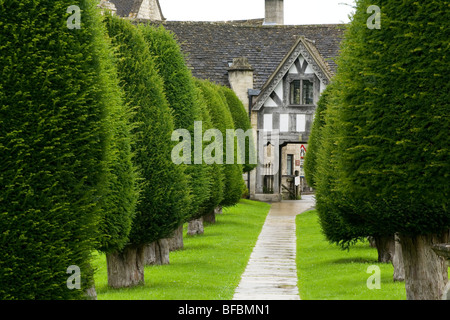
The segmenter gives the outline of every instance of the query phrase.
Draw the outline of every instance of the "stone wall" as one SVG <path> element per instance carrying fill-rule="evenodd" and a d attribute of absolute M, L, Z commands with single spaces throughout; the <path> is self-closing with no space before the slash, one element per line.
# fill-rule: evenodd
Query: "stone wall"
<path fill-rule="evenodd" d="M 138 13 L 137 14 L 136 18 L 141 19 L 147 19 L 156 20 L 160 21 L 164 19 L 159 8 L 158 4 L 156 0 L 143 0 L 140 8 Z"/>
<path fill-rule="evenodd" d="M 265 24 L 272 24 L 283 25 L 284 23 L 284 1 L 282 0 L 266 0 L 265 3 Z"/>

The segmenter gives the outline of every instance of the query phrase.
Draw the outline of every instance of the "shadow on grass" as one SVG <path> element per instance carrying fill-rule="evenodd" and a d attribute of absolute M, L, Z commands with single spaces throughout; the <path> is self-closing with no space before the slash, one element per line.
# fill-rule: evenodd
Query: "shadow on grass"
<path fill-rule="evenodd" d="M 203 234 L 188 235 L 184 235 L 184 239 L 194 239 L 198 238 L 203 239 L 210 239 L 219 238 L 225 234 L 227 234 L 224 232 L 216 231 L 213 233 L 208 233 L 207 229 Z M 192 245 L 191 243 L 190 245 Z"/>
<path fill-rule="evenodd" d="M 145 283 L 141 283 L 136 285 L 128 287 L 116 288 L 111 287 L 107 284 L 101 285 L 96 285 L 96 289 L 97 295 L 100 294 L 111 293 L 109 294 L 131 292 L 144 289 L 148 285 Z"/>
<path fill-rule="evenodd" d="M 335 264 L 343 264 L 360 263 L 364 264 L 366 263 L 371 264 L 375 264 L 379 262 L 375 259 L 370 259 L 359 257 L 353 257 L 351 258 L 344 258 L 332 260 L 330 260 L 326 263 Z"/>
<path fill-rule="evenodd" d="M 184 249 L 180 249 L 173 251 L 169 252 L 172 253 L 180 253 L 188 251 L 192 251 L 202 249 L 208 250 L 206 249 L 211 249 L 211 245 L 209 244 L 198 243 L 194 244 L 185 245 L 183 248 Z M 196 235 L 194 236 L 189 236 L 192 237 L 198 237 L 201 235 Z"/>

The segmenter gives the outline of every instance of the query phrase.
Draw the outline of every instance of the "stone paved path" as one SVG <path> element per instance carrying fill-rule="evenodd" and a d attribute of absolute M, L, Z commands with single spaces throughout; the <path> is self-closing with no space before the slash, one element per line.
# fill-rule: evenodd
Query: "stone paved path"
<path fill-rule="evenodd" d="M 278 203 L 273 203 L 260 234 L 240 283 L 234 294 L 233 300 L 300 300 L 297 284 L 296 253 L 295 216 L 311 208 L 315 205 L 314 196 L 303 195 L 303 200 L 295 201 L 285 201 Z"/>

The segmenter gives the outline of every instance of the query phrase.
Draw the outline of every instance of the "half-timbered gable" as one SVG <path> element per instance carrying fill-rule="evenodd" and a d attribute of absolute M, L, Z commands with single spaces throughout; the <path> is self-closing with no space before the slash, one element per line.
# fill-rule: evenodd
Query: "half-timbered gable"
<path fill-rule="evenodd" d="M 287 196 L 295 196 L 295 179 L 298 175 L 298 187 L 305 191 L 307 187 L 303 172 L 303 162 L 318 100 L 320 95 L 332 78 L 332 72 L 329 66 L 324 60 L 311 40 L 301 35 L 263 87 L 252 107 L 252 113 L 254 120 L 256 117 L 256 135 L 260 142 L 264 139 L 263 144 L 268 146 L 275 145 L 275 157 L 281 161 L 274 162 L 273 157 L 265 152 L 260 153 L 260 165 L 256 168 L 255 183 L 255 194 L 265 194 L 269 193 L 279 195 L 286 191 Z M 263 197 L 267 199 L 267 194 Z"/>
<path fill-rule="evenodd" d="M 257 113 L 257 129 L 266 131 L 279 130 L 281 143 L 292 141 L 307 141 L 316 107 L 320 94 L 328 84 L 332 76 L 332 72 L 315 47 L 313 42 L 304 37 L 300 37 L 263 87 L 251 110 Z"/>

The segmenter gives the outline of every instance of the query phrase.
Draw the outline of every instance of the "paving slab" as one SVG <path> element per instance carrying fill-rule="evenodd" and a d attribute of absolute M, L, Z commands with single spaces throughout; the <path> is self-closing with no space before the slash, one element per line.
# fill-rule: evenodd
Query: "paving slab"
<path fill-rule="evenodd" d="M 313 196 L 303 196 L 303 200 L 289 201 L 285 201 L 273 203 L 267 217 L 252 253 L 247 266 L 241 278 L 240 283 L 235 292 L 232 300 L 300 300 L 297 284 L 296 253 L 295 216 L 314 207 L 315 201 Z"/>

